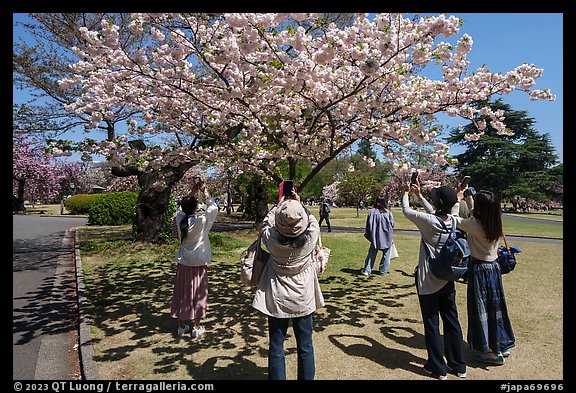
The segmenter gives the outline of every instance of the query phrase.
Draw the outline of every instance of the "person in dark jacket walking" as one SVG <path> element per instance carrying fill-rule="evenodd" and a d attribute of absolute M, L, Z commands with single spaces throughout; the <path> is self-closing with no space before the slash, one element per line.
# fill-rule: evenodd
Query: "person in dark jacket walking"
<path fill-rule="evenodd" d="M 330 201 L 326 199 L 325 199 L 321 202 L 320 206 L 319 215 L 320 215 L 319 226 L 321 227 L 323 221 L 326 220 L 326 223 L 328 230 L 326 231 L 331 232 L 331 225 L 329 216 L 331 210 L 330 205 Z"/>

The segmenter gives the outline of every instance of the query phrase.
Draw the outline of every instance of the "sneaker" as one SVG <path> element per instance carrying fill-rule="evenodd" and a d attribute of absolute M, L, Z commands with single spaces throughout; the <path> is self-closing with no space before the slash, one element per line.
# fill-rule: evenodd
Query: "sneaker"
<path fill-rule="evenodd" d="M 465 371 L 463 372 L 457 372 L 451 367 L 447 365 L 447 369 L 449 373 L 455 374 L 459 377 L 457 378 L 461 378 L 463 379 L 467 377 L 467 375 Z"/>
<path fill-rule="evenodd" d="M 509 349 L 505 349 L 507 350 L 503 350 L 501 353 L 504 358 L 506 358 L 510 356 L 510 354 L 511 354 Z"/>
<path fill-rule="evenodd" d="M 192 337 L 198 337 L 204 333 L 205 331 L 205 330 L 204 326 L 202 326 L 198 329 L 194 328 L 192 331 Z"/>
<path fill-rule="evenodd" d="M 190 329 L 189 325 L 184 325 L 184 327 L 182 328 L 179 327 L 178 330 L 178 335 L 181 337 L 185 335 L 186 333 L 190 331 Z"/>
<path fill-rule="evenodd" d="M 491 354 L 486 355 L 482 354 L 477 354 L 474 358 L 476 361 L 488 364 L 495 365 L 501 365 L 505 364 L 505 361 L 504 356 L 500 355 L 502 354 L 496 355 L 491 353 Z"/>
<path fill-rule="evenodd" d="M 361 270 L 360 274 L 365 276 L 369 276 L 371 274 L 363 270 Z"/>
<path fill-rule="evenodd" d="M 447 375 L 440 375 L 432 372 L 431 370 L 427 369 L 427 365 L 426 364 L 423 366 L 423 370 L 429 375 L 438 379 L 439 380 L 448 380 Z"/>

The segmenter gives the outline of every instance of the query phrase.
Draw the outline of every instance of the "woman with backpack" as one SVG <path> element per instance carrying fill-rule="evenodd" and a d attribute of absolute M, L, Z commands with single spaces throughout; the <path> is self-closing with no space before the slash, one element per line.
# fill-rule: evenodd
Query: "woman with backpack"
<path fill-rule="evenodd" d="M 424 327 L 425 342 L 428 358 L 423 370 L 428 374 L 441 380 L 447 379 L 447 371 L 451 372 L 462 378 L 466 378 L 466 363 L 464 357 L 464 345 L 461 326 L 458 317 L 456 302 L 456 293 L 454 281 L 447 281 L 438 278 L 431 273 L 428 262 L 428 254 L 435 258 L 449 236 L 444 227 L 451 229 L 452 225 L 450 215 L 458 200 L 456 192 L 453 188 L 446 186 L 431 189 L 433 207 L 422 195 L 420 189 L 420 184 L 417 180 L 414 184 L 405 183 L 402 201 L 402 210 L 405 217 L 416 225 L 421 234 L 421 238 L 418 265 L 415 270 L 415 281 Z M 410 190 L 420 200 L 427 212 L 419 212 L 409 207 L 409 194 Z M 440 316 L 442 320 L 444 336 L 441 336 L 439 322 Z"/>
<path fill-rule="evenodd" d="M 503 365 L 506 357 L 510 356 L 510 348 L 515 347 L 515 339 L 508 313 L 505 298 L 500 267 L 496 260 L 499 239 L 502 233 L 501 211 L 500 202 L 497 196 L 493 192 L 482 190 L 476 192 L 466 186 L 458 189 L 458 197 L 465 200 L 468 208 L 471 213 L 470 218 L 455 217 L 457 226 L 467 232 L 467 236 L 470 247 L 470 260 L 468 268 L 467 300 L 468 322 L 467 340 L 470 348 L 479 351 L 474 360 L 484 363 L 495 365 Z"/>

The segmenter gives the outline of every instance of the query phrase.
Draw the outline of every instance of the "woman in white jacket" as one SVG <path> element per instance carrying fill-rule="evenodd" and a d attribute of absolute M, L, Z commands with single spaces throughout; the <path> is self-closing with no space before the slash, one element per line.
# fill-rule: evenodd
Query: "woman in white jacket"
<path fill-rule="evenodd" d="M 315 370 L 314 353 L 312 338 L 312 314 L 315 310 L 324 306 L 324 299 L 320 289 L 316 269 L 312 260 L 311 254 L 320 232 L 318 221 L 302 204 L 297 194 L 295 190 L 287 199 L 283 197 L 278 205 L 270 210 L 263 222 L 261 229 L 263 243 L 270 253 L 270 257 L 263 270 L 252 305 L 256 309 L 268 316 L 269 338 L 268 379 L 281 380 L 286 379 L 284 343 L 289 323 L 292 322 L 297 344 L 298 369 L 297 374 L 298 379 L 314 379 Z"/>
<path fill-rule="evenodd" d="M 185 321 L 194 321 L 194 327 L 192 331 L 192 336 L 197 337 L 204 333 L 205 329 L 200 323 L 206 312 L 208 295 L 208 266 L 211 262 L 211 248 L 208 234 L 214 223 L 218 212 L 218 208 L 206 189 L 204 182 L 200 182 L 198 189 L 205 195 L 206 212 L 197 216 L 198 201 L 195 196 L 197 190 L 194 186 L 193 191 L 187 196 L 183 198 L 180 204 L 181 209 L 177 212 L 176 221 L 178 228 L 178 233 L 181 243 L 176 255 L 177 267 L 171 306 L 171 316 L 178 320 L 178 335 L 182 336 L 190 330 L 190 326 Z"/>

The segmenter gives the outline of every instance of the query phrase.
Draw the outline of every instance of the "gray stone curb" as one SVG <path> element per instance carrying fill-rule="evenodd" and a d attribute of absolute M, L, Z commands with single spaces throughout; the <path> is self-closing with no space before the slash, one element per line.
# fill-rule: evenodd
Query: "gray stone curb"
<path fill-rule="evenodd" d="M 93 358 L 93 352 L 92 339 L 90 331 L 90 327 L 92 320 L 88 308 L 88 303 L 85 294 L 85 287 L 83 277 L 82 264 L 78 244 L 79 244 L 77 228 L 73 228 L 74 232 L 74 253 L 76 272 L 77 295 L 79 319 L 79 345 L 80 365 L 83 379 L 88 380 L 96 380 L 100 379 L 95 362 Z"/>

